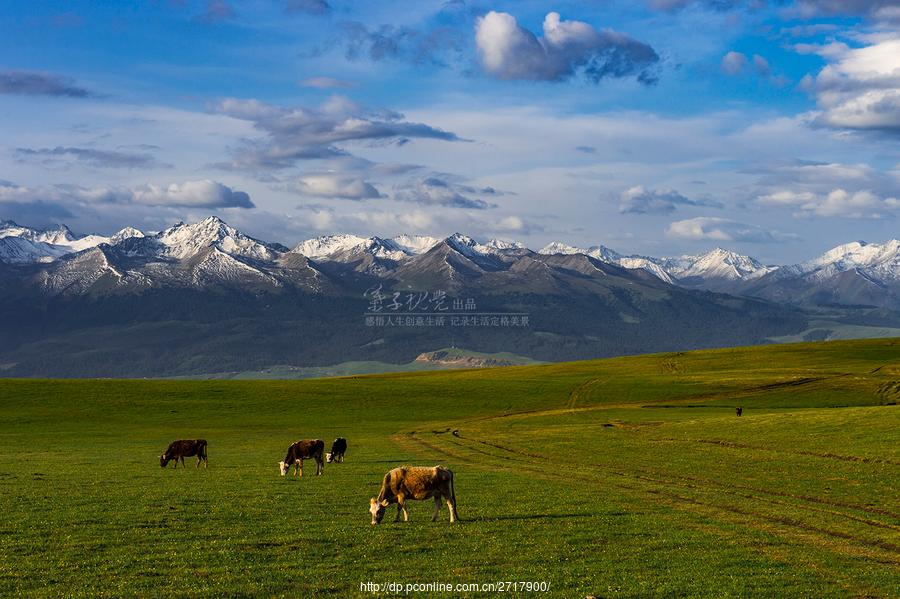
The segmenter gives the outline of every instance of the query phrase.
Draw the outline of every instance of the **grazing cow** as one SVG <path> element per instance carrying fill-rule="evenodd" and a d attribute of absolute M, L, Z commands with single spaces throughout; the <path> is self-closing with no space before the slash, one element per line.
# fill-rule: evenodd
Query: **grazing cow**
<path fill-rule="evenodd" d="M 409 520 L 406 500 L 423 500 L 434 497 L 435 503 L 432 521 L 436 521 L 439 515 L 442 497 L 446 500 L 450 513 L 450 522 L 456 522 L 458 518 L 453 478 L 453 473 L 445 467 L 439 465 L 434 467 L 398 467 L 385 474 L 378 498 L 370 498 L 370 511 L 373 525 L 379 524 L 383 518 L 387 506 L 396 502 L 398 506 L 395 522 L 399 521 L 402 511 L 405 521 Z"/>
<path fill-rule="evenodd" d="M 207 442 L 204 438 L 195 440 L 177 440 L 172 442 L 164 453 L 160 457 L 160 466 L 164 468 L 171 460 L 175 460 L 175 467 L 176 469 L 179 459 L 184 467 L 184 457 L 188 457 L 197 456 L 198 460 L 196 467 L 200 467 L 201 461 L 208 468 Z"/>
<path fill-rule="evenodd" d="M 303 460 L 308 459 L 315 459 L 317 466 L 316 476 L 322 474 L 324 470 L 324 463 L 323 459 L 324 447 L 324 441 L 320 439 L 304 440 L 293 443 L 288 449 L 287 454 L 283 461 L 279 462 L 280 474 L 284 477 L 290 469 L 293 464 L 294 468 L 294 476 L 303 476 Z"/>
<path fill-rule="evenodd" d="M 342 437 L 338 437 L 334 441 L 331 447 L 331 451 L 326 454 L 326 459 L 328 463 L 336 462 L 339 463 L 343 463 L 345 453 L 347 449 L 347 443 L 346 439 Z"/>
<path fill-rule="evenodd" d="M 738 416 L 738 417 L 742 416 L 742 411 L 743 411 L 742 407 L 736 407 L 736 416 Z"/>

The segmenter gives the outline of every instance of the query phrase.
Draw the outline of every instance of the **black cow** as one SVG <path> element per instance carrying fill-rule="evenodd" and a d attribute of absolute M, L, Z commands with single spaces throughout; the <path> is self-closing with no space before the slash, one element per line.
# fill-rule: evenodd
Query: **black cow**
<path fill-rule="evenodd" d="M 740 417 L 741 416 L 743 411 L 742 407 L 736 407 L 736 416 Z"/>
<path fill-rule="evenodd" d="M 324 462 L 323 458 L 324 448 L 324 441 L 320 439 L 313 440 L 303 440 L 293 443 L 288 449 L 287 454 L 283 461 L 279 462 L 280 475 L 285 476 L 292 466 L 294 466 L 294 476 L 302 476 L 303 459 L 315 459 L 317 466 L 316 476 L 322 474 L 324 470 Z"/>
<path fill-rule="evenodd" d="M 160 457 L 160 466 L 164 468 L 171 460 L 175 460 L 175 467 L 176 469 L 179 459 L 184 467 L 184 457 L 188 457 L 197 456 L 198 460 L 196 467 L 203 463 L 204 467 L 208 467 L 207 443 L 206 439 L 197 439 L 193 440 L 177 440 L 172 442 L 164 453 Z"/>
<path fill-rule="evenodd" d="M 329 452 L 326 455 L 326 459 L 328 463 L 336 462 L 337 463 L 343 463 L 345 454 L 347 449 L 347 443 L 346 439 L 342 437 L 338 437 L 334 441 Z"/>

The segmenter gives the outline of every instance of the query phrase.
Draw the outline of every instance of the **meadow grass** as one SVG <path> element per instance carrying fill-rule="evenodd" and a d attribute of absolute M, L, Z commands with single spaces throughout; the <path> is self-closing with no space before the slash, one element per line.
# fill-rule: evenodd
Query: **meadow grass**
<path fill-rule="evenodd" d="M 900 341 L 872 340 L 676 353 L 551 365 L 294 381 L 3 380 L 0 392 L 0 596 L 366 596 L 359 583 L 546 581 L 552 597 L 757 596 L 851 597 L 900 595 Z M 381 526 L 370 526 L 367 499 L 377 493 L 383 473 L 398 464 L 437 465 L 454 470 L 461 523 L 430 522 L 431 502 L 411 503 L 411 522 L 394 524 L 392 507 Z M 302 480 L 279 477 L 277 465 L 289 444 L 299 438 L 349 439 L 346 463 L 328 465 L 320 478 L 310 463 Z M 209 440 L 210 469 L 160 469 L 157 457 L 172 439 L 197 437 Z M 487 596 L 471 590 L 442 596 Z"/>

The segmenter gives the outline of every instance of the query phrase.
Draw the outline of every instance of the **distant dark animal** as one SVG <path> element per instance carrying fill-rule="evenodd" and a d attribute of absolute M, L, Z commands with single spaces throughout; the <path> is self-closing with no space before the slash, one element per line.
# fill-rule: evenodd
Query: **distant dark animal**
<path fill-rule="evenodd" d="M 303 476 L 303 460 L 308 459 L 315 459 L 317 466 L 317 470 L 316 475 L 321 475 L 324 470 L 324 462 L 323 458 L 324 450 L 324 441 L 320 439 L 303 440 L 293 443 L 288 449 L 287 454 L 283 461 L 279 462 L 280 474 L 284 477 L 293 465 L 294 467 L 294 476 Z"/>
<path fill-rule="evenodd" d="M 736 407 L 736 416 L 740 417 L 741 416 L 743 411 L 742 407 Z"/>
<path fill-rule="evenodd" d="M 405 521 L 409 520 L 406 500 L 423 500 L 434 497 L 435 502 L 432 522 L 436 521 L 439 515 L 442 498 L 446 500 L 450 513 L 450 522 L 456 522 L 458 517 L 453 478 L 453 473 L 445 467 L 439 465 L 434 467 L 412 467 L 406 466 L 393 469 L 385 474 L 378 498 L 370 498 L 370 512 L 373 526 L 379 524 L 382 520 L 387 506 L 396 502 L 398 506 L 395 522 L 400 520 L 401 511 Z"/>
<path fill-rule="evenodd" d="M 176 469 L 179 459 L 184 467 L 184 457 L 189 457 L 196 456 L 198 460 L 196 467 L 203 463 L 204 467 L 208 467 L 207 442 L 204 438 L 194 440 L 177 440 L 172 442 L 164 453 L 160 457 L 160 466 L 165 468 L 171 459 L 175 461 L 175 467 Z"/>
<path fill-rule="evenodd" d="M 326 459 L 328 463 L 336 462 L 337 463 L 343 463 L 345 454 L 347 449 L 347 443 L 346 439 L 342 437 L 338 437 L 334 441 L 329 452 L 326 455 Z"/>

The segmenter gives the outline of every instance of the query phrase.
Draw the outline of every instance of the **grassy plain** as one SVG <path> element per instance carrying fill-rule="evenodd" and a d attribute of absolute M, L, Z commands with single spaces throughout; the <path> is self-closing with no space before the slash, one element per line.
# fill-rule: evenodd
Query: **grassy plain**
<path fill-rule="evenodd" d="M 0 388 L 0 596 L 365 596 L 360 583 L 547 581 L 551 592 L 532 596 L 890 597 L 900 595 L 900 340 L 882 339 L 690 352 L 549 365 L 288 381 L 2 380 Z M 401 464 L 448 465 L 455 473 L 461 523 L 430 522 L 431 503 L 412 503 L 410 523 L 369 525 L 367 503 L 387 469 Z M 338 435 L 349 438 L 347 462 L 299 480 L 279 477 L 276 464 L 291 441 L 314 436 L 330 441 Z M 171 439 L 203 437 L 209 441 L 210 469 L 161 470 L 157 457 Z"/>

